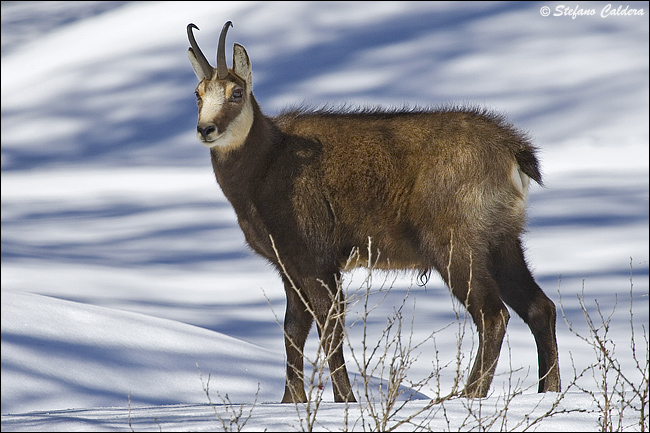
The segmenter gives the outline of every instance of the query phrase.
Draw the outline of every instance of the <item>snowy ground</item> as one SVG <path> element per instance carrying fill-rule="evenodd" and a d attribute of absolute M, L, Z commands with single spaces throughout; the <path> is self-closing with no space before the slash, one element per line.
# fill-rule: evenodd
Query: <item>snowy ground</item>
<path fill-rule="evenodd" d="M 648 326 L 648 145 L 648 3 L 611 3 L 643 10 L 644 16 L 600 16 L 604 3 L 566 4 L 597 15 L 553 16 L 559 3 L 297 2 L 2 2 L 2 430 L 129 430 L 190 430 L 222 429 L 202 387 L 209 375 L 212 401 L 219 404 L 218 394 L 253 411 L 247 429 L 306 429 L 294 405 L 280 405 L 284 372 L 283 334 L 275 319 L 284 313 L 284 293 L 277 273 L 246 248 L 233 212 L 214 181 L 207 150 L 195 140 L 195 77 L 187 59 L 186 24 L 198 24 L 197 40 L 210 59 L 223 22 L 233 20 L 228 42 L 242 42 L 252 59 L 256 98 L 268 114 L 300 102 L 389 106 L 463 104 L 487 106 L 504 113 L 539 144 L 546 186 L 531 189 L 526 247 L 537 279 L 556 304 L 563 304 L 568 322 L 587 335 L 585 322 L 576 297 L 582 290 L 591 313 L 597 317 L 595 300 L 606 315 L 616 306 L 609 331 L 624 372 L 640 382 L 630 355 L 630 292 L 634 305 L 637 347 L 646 355 L 641 326 Z M 408 292 L 413 275 L 398 275 L 388 296 L 368 318 L 369 341 L 376 341 L 393 311 L 409 293 L 404 313 L 416 343 L 439 331 L 421 347 L 404 386 L 426 377 L 435 365 L 454 361 L 459 330 L 448 292 L 436 277 L 425 288 Z M 527 326 L 513 316 L 490 398 L 480 401 L 452 400 L 428 413 L 431 430 L 477 428 L 468 413 L 496 413 L 511 380 L 525 389 L 495 429 L 514 428 L 528 414 L 542 414 L 555 398 L 535 393 L 536 351 Z M 592 396 L 573 388 L 561 403 L 561 409 L 587 409 L 555 416 L 536 426 L 542 430 L 598 430 L 598 416 Z M 563 384 L 596 360 L 593 350 L 571 332 L 561 317 L 557 328 Z M 347 428 L 344 405 L 326 403 L 319 409 L 317 429 L 360 429 L 358 407 L 350 407 Z M 403 413 L 412 413 L 451 389 L 454 374 L 450 368 L 413 398 Z M 579 382 L 584 389 L 597 393 L 600 379 L 590 375 Z M 352 350 L 361 350 L 360 324 L 350 330 Z M 363 284 L 363 271 L 349 278 L 351 292 Z M 472 336 L 467 336 L 464 366 L 469 362 Z M 347 318 L 351 324 L 361 311 L 357 303 Z M 316 353 L 316 338 L 308 341 L 308 353 Z M 633 414 L 624 424 L 638 430 Z M 550 6 L 551 16 L 541 16 L 542 6 Z M 374 275 L 377 291 L 385 275 Z M 356 371 L 348 348 L 349 370 Z"/>

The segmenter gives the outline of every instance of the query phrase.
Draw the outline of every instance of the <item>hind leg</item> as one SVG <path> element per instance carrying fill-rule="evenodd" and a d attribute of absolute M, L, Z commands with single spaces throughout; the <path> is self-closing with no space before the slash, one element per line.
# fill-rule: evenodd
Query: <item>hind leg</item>
<path fill-rule="evenodd" d="M 454 295 L 464 304 L 476 325 L 479 336 L 479 345 L 472 369 L 468 378 L 463 394 L 469 397 L 486 397 L 494 375 L 509 317 L 508 310 L 501 300 L 497 285 L 490 274 L 487 265 L 487 259 L 473 260 L 471 254 L 463 256 L 462 252 L 453 253 L 447 268 L 442 270 L 441 274 Z"/>
<path fill-rule="evenodd" d="M 535 339 L 538 353 L 539 379 L 538 392 L 560 391 L 560 379 L 557 346 L 555 330 L 556 326 L 556 311 L 554 303 L 547 297 L 535 281 L 525 261 L 523 250 L 519 238 L 502 245 L 492 253 L 492 273 L 498 285 L 501 297 L 524 321 L 529 327 Z"/>

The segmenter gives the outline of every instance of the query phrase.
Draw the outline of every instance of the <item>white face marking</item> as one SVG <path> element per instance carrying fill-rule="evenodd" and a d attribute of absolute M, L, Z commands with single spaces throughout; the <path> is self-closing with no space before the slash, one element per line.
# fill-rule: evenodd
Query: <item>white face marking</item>
<path fill-rule="evenodd" d="M 205 139 L 199 131 L 196 132 L 199 139 L 206 147 L 213 148 L 215 147 L 226 152 L 241 146 L 244 142 L 253 123 L 253 112 L 251 103 L 250 94 L 245 96 L 244 103 L 239 113 L 225 126 L 225 130 L 219 130 L 217 125 L 222 117 L 226 115 L 228 101 L 228 97 L 237 84 L 231 82 L 221 83 L 209 82 L 198 88 L 202 103 L 199 115 L 198 126 L 204 128 L 211 125 L 215 127 L 213 132 L 206 134 Z"/>
<path fill-rule="evenodd" d="M 216 86 L 210 82 L 207 87 L 206 91 L 201 94 L 202 104 L 199 114 L 199 125 L 210 123 L 215 119 L 219 117 L 226 100 L 225 93 L 225 89 L 221 86 Z M 223 131 L 217 131 L 214 138 L 210 136 L 208 138 L 209 142 L 204 144 L 209 147 L 213 147 L 210 143 L 216 139 L 216 136 L 220 135 Z M 199 137 L 201 139 L 200 134 Z"/>
<path fill-rule="evenodd" d="M 215 145 L 219 145 L 219 148 L 225 151 L 229 151 L 237 148 L 244 143 L 253 124 L 253 111 L 250 103 L 250 99 L 248 99 L 239 114 L 228 126 L 225 132 L 215 140 Z"/>

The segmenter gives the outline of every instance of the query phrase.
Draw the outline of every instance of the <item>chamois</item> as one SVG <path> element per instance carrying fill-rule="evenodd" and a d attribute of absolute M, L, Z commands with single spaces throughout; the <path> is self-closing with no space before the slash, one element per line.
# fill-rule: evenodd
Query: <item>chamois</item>
<path fill-rule="evenodd" d="M 232 24 L 229 20 L 222 28 L 217 49 L 216 68 L 211 66 L 197 45 L 193 34 L 194 24 L 186 26 L 190 45 L 188 55 L 199 82 L 195 92 L 198 106 L 197 137 L 209 150 L 216 179 L 235 211 L 247 243 L 279 269 L 287 299 L 284 322 L 286 357 L 286 381 L 282 402 L 306 402 L 303 371 L 303 348 L 314 319 L 328 360 L 336 402 L 355 402 L 342 350 L 344 319 L 327 320 L 332 311 L 344 311 L 344 301 L 336 288 L 351 252 L 356 249 L 363 255 L 369 240 L 380 258 L 379 269 L 438 271 L 454 295 L 466 306 L 477 328 L 480 345 L 462 394 L 470 397 L 486 397 L 494 374 L 509 316 L 508 305 L 527 323 L 535 339 L 538 353 L 539 392 L 561 390 L 555 329 L 556 312 L 554 303 L 543 293 L 527 267 L 520 238 L 525 226 L 525 204 L 530 179 L 542 184 L 535 148 L 526 136 L 495 113 L 476 109 L 290 109 L 274 117 L 264 115 L 252 93 L 251 63 L 244 47 L 234 43 L 232 69 L 228 68 L 225 56 L 225 35 Z"/>

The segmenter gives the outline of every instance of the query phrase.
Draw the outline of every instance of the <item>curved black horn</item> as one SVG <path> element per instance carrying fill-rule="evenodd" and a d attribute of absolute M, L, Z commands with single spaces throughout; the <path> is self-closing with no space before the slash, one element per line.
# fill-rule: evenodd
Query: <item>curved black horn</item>
<path fill-rule="evenodd" d="M 232 26 L 232 21 L 227 21 L 224 25 L 221 32 L 218 45 L 217 54 L 217 79 L 225 79 L 228 74 L 228 67 L 226 62 L 225 51 L 225 43 L 226 35 L 228 28 Z"/>
<path fill-rule="evenodd" d="M 191 23 L 187 25 L 187 33 L 191 48 L 198 61 L 204 75 L 207 80 L 211 79 L 213 74 L 214 70 L 198 46 L 194 37 L 192 29 L 194 28 L 199 29 L 195 24 Z"/>

